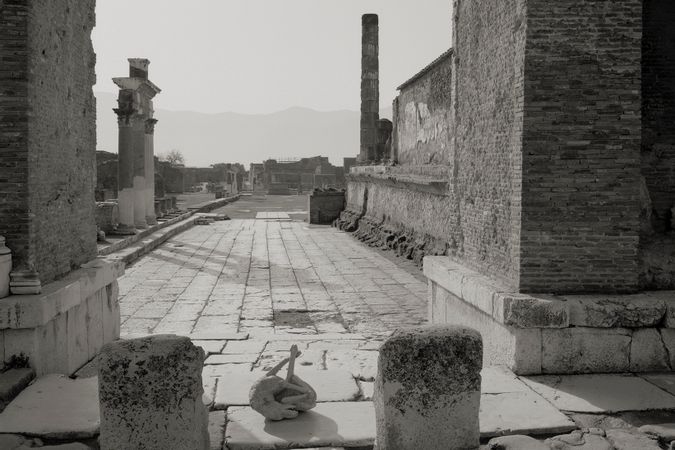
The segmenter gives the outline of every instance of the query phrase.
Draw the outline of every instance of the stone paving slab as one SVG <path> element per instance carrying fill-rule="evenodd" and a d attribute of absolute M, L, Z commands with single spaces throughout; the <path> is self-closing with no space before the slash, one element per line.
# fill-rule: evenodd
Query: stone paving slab
<path fill-rule="evenodd" d="M 360 394 L 358 386 L 349 372 L 341 370 L 305 370 L 297 367 L 296 374 L 316 390 L 318 402 L 335 402 L 356 400 Z M 214 404 L 214 409 L 224 409 L 230 406 L 242 406 L 249 405 L 249 390 L 254 383 L 265 374 L 261 370 L 251 372 L 235 372 L 219 381 Z M 281 371 L 278 376 L 285 378 L 285 371 Z"/>
<path fill-rule="evenodd" d="M 480 432 L 482 438 L 511 434 L 527 434 L 540 435 L 561 433 L 575 429 L 577 425 L 540 396 L 531 391 L 519 391 L 494 394 L 482 394 L 479 414 Z"/>
<path fill-rule="evenodd" d="M 320 403 L 313 410 L 300 414 L 296 419 L 276 422 L 266 422 L 264 418 L 249 407 L 231 408 L 228 412 L 228 423 L 226 429 L 226 445 L 229 450 L 260 450 L 317 447 L 349 447 L 368 446 L 373 444 L 375 433 L 375 416 L 373 404 L 369 402 L 337 402 L 333 403 Z"/>
<path fill-rule="evenodd" d="M 18 395 L 0 415 L 0 433 L 14 433 L 53 439 L 84 439 L 93 437 L 98 434 L 100 425 L 97 377 L 85 378 L 73 380 L 63 375 L 50 374 L 38 379 Z"/>
<path fill-rule="evenodd" d="M 675 374 L 671 373 L 657 373 L 653 374 L 640 374 L 640 377 L 648 381 L 671 394 L 675 396 Z"/>
<path fill-rule="evenodd" d="M 565 411 L 587 413 L 608 413 L 626 411 L 639 411 L 663 409 L 675 409 L 675 397 L 651 383 L 640 377 L 628 375 L 610 375 L 595 374 L 591 375 L 520 377 L 525 383 L 560 410 Z"/>

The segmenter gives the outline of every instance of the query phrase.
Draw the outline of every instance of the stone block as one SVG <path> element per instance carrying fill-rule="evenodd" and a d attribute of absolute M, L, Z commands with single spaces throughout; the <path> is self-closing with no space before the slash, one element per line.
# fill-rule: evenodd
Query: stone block
<path fill-rule="evenodd" d="M 391 450 L 415 448 L 434 449 L 459 448 L 477 448 L 479 444 L 479 429 L 478 416 L 480 400 L 480 372 L 482 364 L 482 347 L 481 336 L 477 331 L 462 327 L 442 326 L 430 326 L 396 331 L 380 348 L 374 398 L 378 446 Z"/>
<path fill-rule="evenodd" d="M 19 394 L 0 415 L 0 433 L 13 433 L 52 439 L 85 439 L 95 437 L 99 431 L 98 383 L 96 378 L 90 378 L 73 380 L 63 375 L 50 374 L 40 378 Z M 122 446 L 118 448 L 128 448 Z"/>
<path fill-rule="evenodd" d="M 86 318 L 87 312 L 87 308 L 86 304 L 82 304 L 71 309 L 67 313 L 67 327 L 68 331 L 67 340 L 68 369 L 72 373 L 76 371 L 90 360 L 89 355 L 87 325 Z"/>
<path fill-rule="evenodd" d="M 104 315 L 104 327 L 103 331 L 104 337 L 104 344 L 119 339 L 120 335 L 121 322 L 119 296 L 119 286 L 116 280 L 106 286 L 106 302 L 103 309 Z"/>
<path fill-rule="evenodd" d="M 100 444 L 102 450 L 109 450 L 126 448 L 169 449 L 184 449 L 204 450 L 209 448 L 208 423 L 207 411 L 202 402 L 203 389 L 201 376 L 204 353 L 202 349 L 193 345 L 188 338 L 168 335 L 159 335 L 143 338 L 106 344 L 101 353 L 99 365 L 101 425 Z"/>
<path fill-rule="evenodd" d="M 660 450 L 661 446 L 659 445 L 658 440 L 647 435 L 630 430 L 614 429 L 606 430 L 606 438 L 613 447 L 614 450 L 633 450 L 637 449 L 644 450 Z"/>
<path fill-rule="evenodd" d="M 490 315 L 493 315 L 493 301 L 495 294 L 500 290 L 496 287 L 487 283 L 487 279 L 485 277 L 475 274 L 477 275 L 464 275 L 461 284 L 461 298 L 466 302 Z"/>
<path fill-rule="evenodd" d="M 86 300 L 86 308 L 87 312 L 86 317 L 87 333 L 88 355 L 88 359 L 94 358 L 101 349 L 104 343 L 103 306 L 107 302 L 105 289 L 96 292 Z"/>
<path fill-rule="evenodd" d="M 601 373 L 626 372 L 631 368 L 629 364 L 631 343 L 631 331 L 621 328 L 605 329 L 576 327 L 578 328 L 554 329 L 542 329 L 542 373 L 564 374 L 569 373 Z"/>
<path fill-rule="evenodd" d="M 452 325 L 467 326 L 478 330 L 483 337 L 483 362 L 484 366 L 495 365 L 504 365 L 517 374 L 541 374 L 542 346 L 541 341 L 542 329 L 523 329 L 503 325 L 486 313 L 473 307 L 450 293 L 438 284 L 435 293 L 437 300 L 446 303 L 446 313 L 445 320 L 434 323 Z"/>
<path fill-rule="evenodd" d="M 675 291 L 649 291 L 644 293 L 650 297 L 663 302 L 666 306 L 666 311 L 663 326 L 667 328 L 675 328 Z"/>
<path fill-rule="evenodd" d="M 494 299 L 493 315 L 497 321 L 505 325 L 521 328 L 565 328 L 569 326 L 569 318 L 568 305 L 563 301 L 558 298 L 551 296 L 550 298 L 534 297 L 521 294 L 496 293 Z"/>
<path fill-rule="evenodd" d="M 671 368 L 675 368 L 675 329 L 669 328 L 663 328 L 658 330 L 659 331 L 666 349 L 668 353 L 670 366 Z"/>
<path fill-rule="evenodd" d="M 602 328 L 625 327 L 633 328 L 644 327 L 653 327 L 660 323 L 666 313 L 666 306 L 665 302 L 657 298 L 644 294 L 635 295 L 567 295 L 563 297 L 569 305 L 570 315 L 570 325 L 581 327 L 593 327 Z"/>
<path fill-rule="evenodd" d="M 665 371 L 670 370 L 669 359 L 664 343 L 658 330 L 653 328 L 633 329 L 630 353 L 630 371 L 635 372 L 648 372 Z"/>

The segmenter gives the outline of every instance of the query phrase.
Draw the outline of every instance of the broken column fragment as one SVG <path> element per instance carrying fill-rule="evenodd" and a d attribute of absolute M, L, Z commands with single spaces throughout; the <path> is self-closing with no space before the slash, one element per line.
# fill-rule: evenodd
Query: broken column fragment
<path fill-rule="evenodd" d="M 209 449 L 208 422 L 207 410 L 202 401 L 203 388 L 201 375 L 205 352 L 191 343 L 189 338 L 170 335 L 157 335 L 138 339 L 119 341 L 103 346 L 99 364 L 99 389 L 101 420 L 100 445 L 102 450 L 116 450 L 126 448 L 135 448 L 171 450 L 185 449 L 204 450 Z"/>

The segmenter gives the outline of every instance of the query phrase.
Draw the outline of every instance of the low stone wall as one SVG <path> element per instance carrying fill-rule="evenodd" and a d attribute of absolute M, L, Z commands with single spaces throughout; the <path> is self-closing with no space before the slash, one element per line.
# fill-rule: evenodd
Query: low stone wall
<path fill-rule="evenodd" d="M 44 286 L 42 295 L 13 295 L 0 300 L 0 356 L 3 362 L 0 367 L 15 357 L 27 357 L 30 365 L 38 376 L 51 373 L 73 374 L 96 355 L 104 344 L 120 338 L 120 317 L 117 280 L 124 272 L 124 263 L 105 260 L 99 258 L 91 261 L 62 279 Z"/>
<path fill-rule="evenodd" d="M 398 255 L 415 261 L 421 267 L 423 258 L 428 255 L 444 255 L 453 250 L 448 242 L 452 242 L 450 233 L 452 213 L 448 211 L 451 204 L 448 200 L 447 182 L 437 176 L 399 173 L 392 173 L 385 167 L 359 167 L 361 173 L 352 171 L 348 176 L 347 206 L 333 225 L 342 230 L 354 233 L 355 237 L 371 246 L 395 251 Z"/>
<path fill-rule="evenodd" d="M 667 371 L 675 369 L 675 291 L 653 291 L 630 295 L 555 295 L 514 293 L 500 284 L 445 257 L 426 257 L 424 261 L 424 272 L 430 284 L 429 317 L 431 323 L 469 326 L 478 330 L 483 335 L 484 349 L 484 365 L 506 365 L 518 375 L 537 374 L 609 373 Z"/>
<path fill-rule="evenodd" d="M 309 224 L 330 224 L 340 217 L 340 213 L 345 209 L 345 191 L 325 190 L 315 189 L 308 197 Z"/>

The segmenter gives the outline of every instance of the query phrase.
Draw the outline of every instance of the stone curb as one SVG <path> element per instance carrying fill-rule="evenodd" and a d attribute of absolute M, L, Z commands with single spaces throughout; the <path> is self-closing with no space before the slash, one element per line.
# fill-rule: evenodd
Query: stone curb
<path fill-rule="evenodd" d="M 175 218 L 116 243 L 99 251 L 99 256 L 105 255 L 109 258 L 123 261 L 125 264 L 129 264 L 158 247 L 169 239 L 190 228 L 194 225 L 194 219 L 192 216 L 199 213 L 208 212 L 233 202 L 239 199 L 240 195 L 220 199 L 214 200 L 196 207 L 188 208 L 189 212 L 185 213 L 180 216 Z"/>
<path fill-rule="evenodd" d="M 628 295 L 616 294 L 574 295 L 526 294 L 516 293 L 479 273 L 458 264 L 443 256 L 426 256 L 424 260 L 424 275 L 450 293 L 490 316 L 500 324 L 517 328 L 541 328 L 558 329 L 572 326 L 610 329 L 623 327 L 632 328 L 646 328 L 662 326 L 675 329 L 675 291 L 644 292 Z"/>

